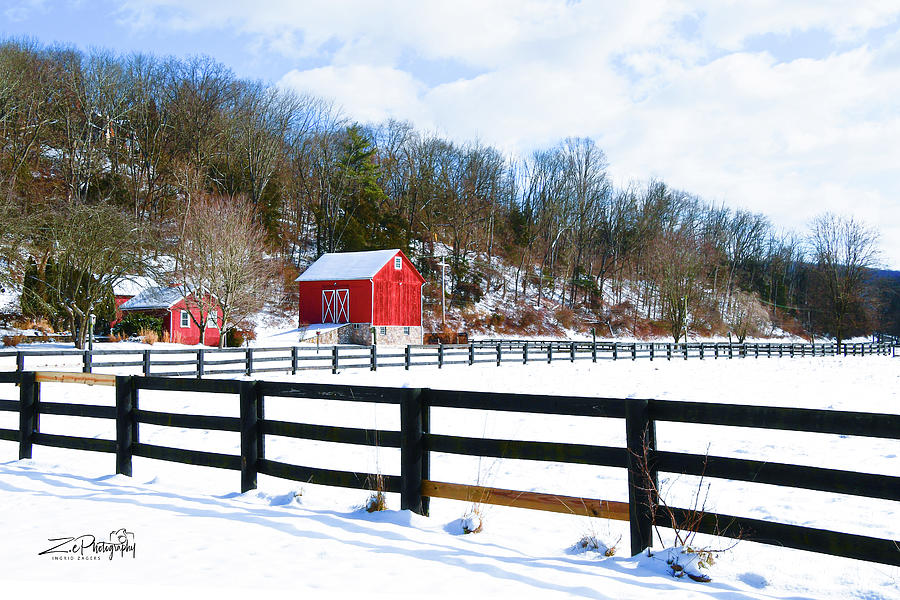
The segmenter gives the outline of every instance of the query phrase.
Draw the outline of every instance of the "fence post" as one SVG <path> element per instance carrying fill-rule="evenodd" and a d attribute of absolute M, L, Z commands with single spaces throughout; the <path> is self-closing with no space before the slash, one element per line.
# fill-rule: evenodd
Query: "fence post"
<path fill-rule="evenodd" d="M 570 362 L 574 363 L 576 350 L 574 341 L 570 342 Z"/>
<path fill-rule="evenodd" d="M 502 343 L 498 342 L 496 350 L 497 357 L 496 358 L 496 364 L 498 367 L 501 366 L 502 354 Z"/>
<path fill-rule="evenodd" d="M 260 443 L 259 439 L 262 435 L 259 426 L 259 401 L 257 391 L 257 383 L 252 381 L 241 381 L 239 389 L 240 399 L 240 428 L 241 450 L 241 491 L 244 493 L 257 487 L 258 462 L 260 455 Z"/>
<path fill-rule="evenodd" d="M 116 413 L 116 473 L 132 477 L 132 461 L 135 445 L 138 440 L 138 425 L 135 415 L 137 400 L 137 390 L 134 384 L 134 376 L 117 376 L 115 391 Z"/>
<path fill-rule="evenodd" d="M 704 358 L 704 344 L 705 343 L 701 342 L 699 348 L 699 357 L 702 361 Z"/>
<path fill-rule="evenodd" d="M 688 360 L 688 344 L 686 341 L 682 346 L 684 360 Z"/>
<path fill-rule="evenodd" d="M 548 342 L 547 349 L 547 360 L 548 364 L 552 363 L 552 359 L 553 357 L 552 353 L 553 349 L 553 345 L 552 341 Z"/>
<path fill-rule="evenodd" d="M 298 366 L 298 349 L 295 345 L 291 349 L 291 371 L 292 375 L 296 375 Z"/>
<path fill-rule="evenodd" d="M 88 350 L 83 350 L 83 373 L 92 373 L 92 353 Z"/>
<path fill-rule="evenodd" d="M 667 360 L 671 361 L 672 355 L 672 345 L 671 343 L 667 343 L 666 348 L 666 352 Z"/>
<path fill-rule="evenodd" d="M 526 341 L 523 346 L 523 364 L 527 364 L 528 362 L 528 341 Z"/>
<path fill-rule="evenodd" d="M 339 364 L 339 353 L 338 346 L 334 345 L 332 348 L 332 373 L 335 374 L 338 372 Z"/>
<path fill-rule="evenodd" d="M 35 433 L 39 431 L 39 410 L 38 406 L 40 389 L 36 381 L 34 372 L 22 372 L 19 381 L 20 388 L 19 409 L 19 459 L 32 459 L 33 438 Z"/>
<path fill-rule="evenodd" d="M 594 339 L 592 345 L 592 362 L 595 363 L 597 362 L 597 346 L 596 339 Z M 652 350 L 651 352 L 651 360 L 652 358 Z"/>
<path fill-rule="evenodd" d="M 150 376 L 151 356 L 150 350 L 143 350 L 142 357 L 142 371 L 144 376 Z"/>
<path fill-rule="evenodd" d="M 16 371 L 20 373 L 24 371 L 24 354 L 20 351 L 16 351 Z"/>
<path fill-rule="evenodd" d="M 629 512 L 631 547 L 631 554 L 635 555 L 652 545 L 652 517 L 656 500 L 653 490 L 658 488 L 658 476 L 653 455 L 656 447 L 655 422 L 650 419 L 649 404 L 648 399 L 628 399 L 626 403 L 626 427 L 628 483 L 629 489 Z"/>
<path fill-rule="evenodd" d="M 204 374 L 204 350 L 198 348 L 197 351 L 197 367 L 196 365 L 197 375 L 196 373 L 197 378 L 201 378 Z"/>
<path fill-rule="evenodd" d="M 252 359 L 252 348 L 247 347 L 245 353 L 245 373 L 248 377 L 252 375 L 253 360 Z"/>
<path fill-rule="evenodd" d="M 374 344 L 370 346 L 371 360 L 371 371 L 377 371 L 377 348 Z"/>
<path fill-rule="evenodd" d="M 439 369 L 442 368 L 444 359 L 444 352 L 443 343 L 439 341 L 438 348 L 438 365 Z"/>
<path fill-rule="evenodd" d="M 404 366 L 406 370 L 409 370 L 411 362 L 411 354 L 410 347 L 408 344 L 405 349 L 404 357 Z"/>
<path fill-rule="evenodd" d="M 475 345 L 474 347 L 474 342 L 470 342 L 469 347 L 469 355 L 468 364 L 473 366 L 474 362 L 474 351 Z"/>
<path fill-rule="evenodd" d="M 427 516 L 429 507 L 428 499 L 422 496 L 422 481 L 429 478 L 429 462 L 425 442 L 425 433 L 428 429 L 428 420 L 427 390 L 412 388 L 404 391 L 401 401 L 400 452 L 401 470 L 401 510 L 408 510 Z"/>
<path fill-rule="evenodd" d="M 631 346 L 631 357 L 633 361 L 636 360 L 636 348 L 637 344 L 633 343 Z"/>
<path fill-rule="evenodd" d="M 614 342 L 613 347 L 613 361 L 617 360 L 618 356 L 618 342 Z"/>

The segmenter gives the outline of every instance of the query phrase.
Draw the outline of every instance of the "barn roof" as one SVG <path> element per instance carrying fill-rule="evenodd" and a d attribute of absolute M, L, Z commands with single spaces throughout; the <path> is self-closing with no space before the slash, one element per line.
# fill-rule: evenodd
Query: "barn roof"
<path fill-rule="evenodd" d="M 137 310 L 166 309 L 171 307 L 183 298 L 181 287 L 167 286 L 164 287 L 152 287 L 144 290 L 139 293 L 120 306 L 118 310 Z"/>
<path fill-rule="evenodd" d="M 151 277 L 133 275 L 129 275 L 116 282 L 113 286 L 113 293 L 117 296 L 129 296 L 133 297 L 137 295 L 142 291 L 151 288 L 160 286 L 156 280 Z"/>
<path fill-rule="evenodd" d="M 399 253 L 399 249 L 337 253 L 327 253 L 323 255 L 311 265 L 295 281 L 351 280 L 356 279 L 371 279 L 395 256 Z"/>

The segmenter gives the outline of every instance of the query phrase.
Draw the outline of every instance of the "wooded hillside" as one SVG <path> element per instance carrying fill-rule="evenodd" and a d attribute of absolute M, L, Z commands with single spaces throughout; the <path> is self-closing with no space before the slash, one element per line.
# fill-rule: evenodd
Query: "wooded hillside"
<path fill-rule="evenodd" d="M 851 219 L 823 216 L 808 234 L 782 231 L 761 214 L 714 204 L 657 180 L 615 186 L 607 174 L 608 158 L 591 138 L 568 138 L 526 156 L 510 156 L 479 142 L 457 142 L 398 121 L 361 125 L 322 99 L 239 78 L 209 57 L 182 59 L 79 50 L 27 41 L 0 42 L 0 251 L 5 265 L 0 276 L 24 287 L 23 308 L 78 329 L 88 311 L 109 310 L 110 285 L 122 274 L 140 272 L 158 256 L 176 256 L 192 203 L 213 197 L 250 205 L 264 234 L 267 254 L 285 267 L 287 278 L 323 252 L 403 247 L 431 283 L 437 281 L 439 256 L 447 253 L 450 303 L 461 307 L 478 300 L 498 274 L 489 265 L 496 256 L 515 268 L 509 303 L 538 302 L 552 288 L 560 304 L 590 311 L 601 324 L 624 310 L 678 339 L 685 330 L 716 333 L 750 331 L 757 319 L 772 317 L 782 328 L 844 337 L 878 328 L 896 331 L 897 279 L 881 278 L 877 289 L 868 283 L 877 234 Z M 760 318 L 756 297 L 770 314 Z M 827 245 L 828 228 L 840 235 Z M 861 248 L 848 249 L 848 233 Z"/>

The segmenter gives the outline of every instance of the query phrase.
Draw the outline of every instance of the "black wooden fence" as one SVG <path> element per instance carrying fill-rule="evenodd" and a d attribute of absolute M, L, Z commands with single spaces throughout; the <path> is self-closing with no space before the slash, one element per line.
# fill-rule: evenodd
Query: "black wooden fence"
<path fill-rule="evenodd" d="M 34 370 L 33 359 L 74 359 L 83 373 L 93 373 L 100 369 L 135 369 L 145 376 L 207 376 L 279 372 L 295 374 L 305 370 L 318 370 L 371 369 L 394 367 L 439 366 L 462 364 L 492 363 L 498 366 L 504 363 L 539 363 L 617 360 L 667 360 L 795 357 L 891 355 L 899 345 L 897 338 L 886 337 L 872 342 L 839 344 L 758 343 L 752 344 L 701 342 L 695 343 L 539 341 L 502 340 L 473 342 L 465 345 L 412 345 L 404 347 L 364 346 L 294 346 L 263 348 L 202 348 L 168 349 L 22 350 L 0 352 L 0 358 L 14 358 L 16 371 Z"/>
<path fill-rule="evenodd" d="M 0 429 L 0 439 L 19 443 L 19 458 L 31 458 L 34 444 L 116 454 L 116 472 L 131 476 L 133 456 L 241 471 L 241 490 L 255 488 L 258 473 L 297 481 L 354 488 L 370 488 L 375 474 L 342 471 L 276 461 L 266 458 L 266 437 L 277 436 L 400 449 L 400 474 L 383 474 L 384 491 L 400 493 L 402 508 L 428 515 L 428 496 L 452 498 L 432 491 L 443 484 L 429 481 L 429 454 L 435 452 L 488 457 L 596 465 L 627 469 L 631 550 L 635 554 L 651 544 L 653 513 L 661 526 L 673 525 L 664 511 L 652 510 L 656 500 L 644 482 L 661 471 L 900 501 L 900 477 L 742 459 L 666 451 L 656 447 L 656 422 L 678 422 L 892 439 L 900 439 L 900 415 L 638 399 L 573 397 L 256 381 L 178 379 L 158 377 L 93 375 L 90 380 L 115 386 L 115 407 L 39 401 L 41 381 L 89 379 L 79 374 L 54 374 L 26 372 L 0 373 L 0 383 L 19 384 L 19 399 L 0 399 L 0 411 L 19 412 L 19 429 Z M 624 419 L 626 447 L 477 438 L 430 433 L 430 407 L 438 407 Z M 705 513 L 699 525 L 699 532 L 900 566 L 900 541 L 878 538 L 722 514 Z M 265 417 L 265 399 L 273 397 L 397 404 L 401 423 L 400 431 L 370 430 L 272 420 Z M 140 390 L 237 394 L 240 399 L 240 417 L 205 416 L 143 410 L 139 405 Z M 140 424 L 236 432 L 240 432 L 240 455 L 179 449 L 140 442 Z M 116 420 L 116 439 L 98 439 L 43 433 L 38 423 L 41 413 Z M 687 511 L 674 509 L 675 519 L 684 519 Z"/>

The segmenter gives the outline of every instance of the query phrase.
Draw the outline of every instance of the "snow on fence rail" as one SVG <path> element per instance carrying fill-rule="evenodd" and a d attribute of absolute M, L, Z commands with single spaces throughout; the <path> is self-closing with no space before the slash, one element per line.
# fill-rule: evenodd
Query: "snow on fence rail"
<path fill-rule="evenodd" d="M 400 449 L 400 474 L 383 474 L 384 491 L 400 493 L 401 507 L 427 516 L 430 496 L 455 500 L 477 498 L 486 503 L 578 514 L 629 521 L 632 555 L 651 545 L 654 513 L 660 526 L 682 525 L 691 516 L 686 509 L 659 510 L 649 480 L 657 481 L 660 472 L 735 480 L 896 501 L 900 501 L 900 477 L 797 465 L 667 451 L 656 448 L 656 422 L 690 423 L 900 440 L 900 415 L 656 400 L 556 396 L 260 381 L 208 380 L 23 371 L 0 373 L 0 383 L 19 385 L 19 399 L 0 399 L 0 411 L 19 412 L 19 429 L 0 429 L 0 439 L 18 443 L 20 459 L 31 458 L 34 445 L 112 453 L 116 455 L 116 472 L 131 477 L 133 456 L 240 471 L 242 492 L 256 488 L 258 474 L 330 486 L 366 488 L 376 474 L 341 471 L 266 459 L 266 436 L 276 436 Z M 497 458 L 572 463 L 627 469 L 628 503 L 490 488 L 430 480 L 430 452 Z M 431 433 L 431 407 L 623 419 L 626 447 L 466 437 Z M 722 514 L 702 513 L 699 532 L 886 564 L 900 567 L 900 545 L 898 541 Z M 397 404 L 400 412 L 400 431 L 372 430 L 274 420 L 264 416 L 265 400 L 271 397 Z M 140 390 L 234 394 L 239 396 L 239 417 L 208 416 L 139 409 Z M 180 449 L 140 442 L 139 429 L 142 424 L 240 433 L 240 455 Z M 115 385 L 115 406 L 102 406 L 38 401 L 42 381 Z M 116 420 L 116 439 L 102 439 L 43 433 L 39 430 L 40 413 Z"/>
<path fill-rule="evenodd" d="M 900 341 L 892 336 L 878 336 L 874 342 L 854 343 L 799 344 L 704 342 L 693 343 L 538 341 L 499 340 L 474 342 L 467 344 L 409 345 L 404 348 L 377 346 L 331 346 L 313 347 L 293 346 L 266 348 L 223 348 L 169 349 L 21 350 L 0 352 L 0 358 L 13 358 L 18 372 L 34 368 L 33 359 L 70 361 L 52 366 L 63 369 L 79 368 L 85 374 L 100 369 L 133 369 L 142 374 L 167 377 L 225 375 L 282 372 L 294 374 L 304 370 L 339 370 L 360 368 L 374 370 L 391 367 L 437 366 L 485 363 L 492 364 L 567 361 L 636 360 L 641 357 L 653 360 L 758 358 L 824 356 L 893 355 Z"/>

